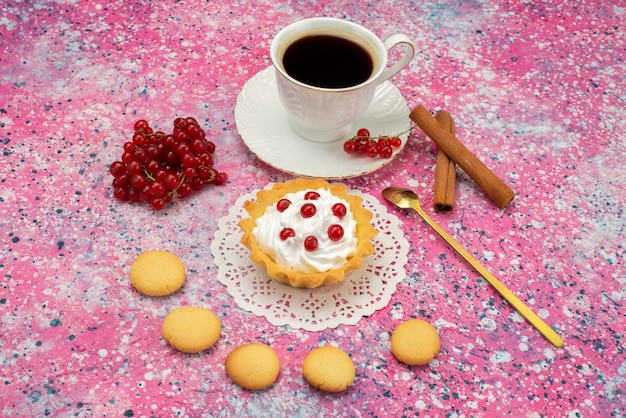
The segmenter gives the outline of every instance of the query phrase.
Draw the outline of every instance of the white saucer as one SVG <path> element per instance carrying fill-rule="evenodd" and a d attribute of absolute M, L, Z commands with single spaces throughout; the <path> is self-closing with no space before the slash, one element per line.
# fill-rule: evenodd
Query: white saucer
<path fill-rule="evenodd" d="M 320 143 L 308 140 L 300 136 L 291 128 L 288 117 L 281 104 L 276 86 L 274 68 L 271 66 L 259 72 L 246 82 L 237 98 L 234 113 L 237 129 L 245 144 L 260 160 L 277 169 L 298 176 L 337 179 L 354 177 L 373 172 L 390 162 L 405 146 L 410 126 L 409 109 L 405 100 L 395 86 L 388 81 L 380 85 L 371 104 L 356 124 L 356 128 L 367 128 L 372 136 L 385 135 L 391 136 L 400 134 L 402 141 L 401 147 L 394 150 L 394 154 L 389 159 L 373 158 L 362 155 L 348 154 L 343 151 L 343 141 L 328 143 Z"/>

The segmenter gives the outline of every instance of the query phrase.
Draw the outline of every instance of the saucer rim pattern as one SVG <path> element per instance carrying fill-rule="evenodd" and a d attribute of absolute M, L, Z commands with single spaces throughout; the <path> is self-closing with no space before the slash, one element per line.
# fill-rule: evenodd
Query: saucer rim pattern
<path fill-rule="evenodd" d="M 383 82 L 379 88 L 382 92 L 376 94 L 371 104 L 357 121 L 355 126 L 369 128 L 373 136 L 384 135 L 398 135 L 402 141 L 401 146 L 395 149 L 390 158 L 373 158 L 362 155 L 351 155 L 345 154 L 345 158 L 333 165 L 325 164 L 311 164 L 311 161 L 322 162 L 329 158 L 334 159 L 338 153 L 344 153 L 342 146 L 343 140 L 330 143 L 319 143 L 305 139 L 297 134 L 289 124 L 287 114 L 282 108 L 276 87 L 274 67 L 270 65 L 247 80 L 237 97 L 234 111 L 234 115 L 237 131 L 247 149 L 259 160 L 271 167 L 288 174 L 295 176 L 333 180 L 347 179 L 372 173 L 384 167 L 393 161 L 404 148 L 407 143 L 411 124 L 409 117 L 410 110 L 406 101 L 398 89 L 389 81 Z M 277 152 L 286 136 L 295 139 L 302 152 L 291 152 L 287 157 Z M 276 113 L 269 117 L 261 111 L 269 109 Z M 382 125 L 381 131 L 377 132 L 376 125 Z"/>

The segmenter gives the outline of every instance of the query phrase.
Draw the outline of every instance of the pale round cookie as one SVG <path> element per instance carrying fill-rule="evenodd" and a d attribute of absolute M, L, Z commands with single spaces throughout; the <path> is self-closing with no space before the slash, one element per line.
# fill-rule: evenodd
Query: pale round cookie
<path fill-rule="evenodd" d="M 302 367 L 303 376 L 309 384 L 319 390 L 326 392 L 341 392 L 351 385 L 355 377 L 355 368 L 352 359 L 342 350 L 333 346 L 323 346 L 309 352 L 305 358 Z"/>
<path fill-rule="evenodd" d="M 225 364 L 226 373 L 233 382 L 242 387 L 249 390 L 259 390 L 264 389 L 272 385 L 277 379 L 280 369 L 280 362 L 279 358 L 273 349 L 265 344 L 257 343 L 250 343 L 237 347 L 226 357 Z"/>
<path fill-rule="evenodd" d="M 162 336 L 171 346 L 180 351 L 187 353 L 197 353 L 207 349 L 217 342 L 220 336 L 221 330 L 221 323 L 219 319 L 211 310 L 199 307 L 193 307 L 189 306 L 175 309 L 169 313 L 163 322 L 162 327 Z"/>
<path fill-rule="evenodd" d="M 185 281 L 186 272 L 183 263 L 176 255 L 164 250 L 149 250 L 139 255 L 133 263 L 130 272 L 130 280 L 135 289 L 144 294 L 150 296 L 166 296 L 176 291 L 181 288 Z"/>
<path fill-rule="evenodd" d="M 440 339 L 437 330 L 429 323 L 420 319 L 411 319 L 399 324 L 394 331 L 391 338 L 391 350 L 394 355 L 399 361 L 408 365 L 424 365 L 431 361 L 438 353 L 440 349 Z"/>

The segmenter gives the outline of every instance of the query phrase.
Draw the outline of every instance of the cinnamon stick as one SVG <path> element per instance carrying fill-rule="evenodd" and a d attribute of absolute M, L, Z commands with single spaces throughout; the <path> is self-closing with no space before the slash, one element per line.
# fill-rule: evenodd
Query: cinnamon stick
<path fill-rule="evenodd" d="M 480 188 L 501 208 L 507 206 L 515 196 L 514 192 L 483 163 L 462 144 L 458 141 L 456 137 L 448 131 L 422 106 L 418 105 L 409 115 L 410 119 L 414 121 L 438 146 L 444 152 L 475 181 Z"/>
<path fill-rule="evenodd" d="M 438 212 L 449 212 L 454 208 L 456 179 L 456 164 L 441 148 L 438 151 L 435 169 L 434 186 L 434 209 Z M 436 118 L 442 126 L 445 129 L 453 135 L 455 135 L 455 127 L 454 120 L 447 111 L 441 111 L 437 114 Z"/>

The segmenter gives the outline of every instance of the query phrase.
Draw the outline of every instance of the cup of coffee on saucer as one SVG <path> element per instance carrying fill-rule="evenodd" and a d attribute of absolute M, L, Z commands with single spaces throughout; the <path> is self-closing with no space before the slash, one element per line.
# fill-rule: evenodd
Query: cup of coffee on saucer
<path fill-rule="evenodd" d="M 289 118 L 290 123 L 295 132 L 306 139 L 317 142 L 330 142 L 345 140 L 354 135 L 355 122 L 369 106 L 378 86 L 407 66 L 414 56 L 415 48 L 412 42 L 406 35 L 400 34 L 393 35 L 384 42 L 371 31 L 360 25 L 341 19 L 320 17 L 297 21 L 280 30 L 271 42 L 270 55 L 276 74 L 276 82 L 280 100 Z M 389 50 L 400 45 L 407 45 L 402 54 L 395 63 L 388 65 Z"/>

